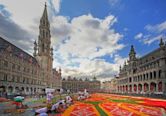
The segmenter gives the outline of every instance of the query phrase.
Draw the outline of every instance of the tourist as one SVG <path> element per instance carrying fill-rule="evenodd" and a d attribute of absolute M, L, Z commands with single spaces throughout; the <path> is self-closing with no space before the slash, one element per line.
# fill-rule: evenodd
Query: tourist
<path fill-rule="evenodd" d="M 65 105 L 61 102 L 60 101 L 57 111 L 59 113 L 61 113 L 65 111 L 66 107 L 63 106 Z"/>
<path fill-rule="evenodd" d="M 51 103 L 51 101 L 53 97 L 52 93 L 50 92 L 47 93 L 47 96 L 46 100 L 47 98 L 47 103 Z"/>
<path fill-rule="evenodd" d="M 71 105 L 73 102 L 73 98 L 72 100 L 71 96 L 66 96 L 66 101 L 67 107 Z"/>
<path fill-rule="evenodd" d="M 59 102 L 58 102 L 54 104 L 53 104 L 51 108 L 51 111 L 57 112 L 57 110 L 59 106 Z"/>
<path fill-rule="evenodd" d="M 65 100 L 61 100 L 59 101 L 53 105 L 52 104 L 51 111 L 53 111 L 59 113 L 63 112 L 66 108 Z"/>
<path fill-rule="evenodd" d="M 42 108 L 35 110 L 35 115 L 40 115 L 38 116 L 43 115 L 47 113 L 51 113 L 51 108 L 47 106 L 47 107 Z"/>
<path fill-rule="evenodd" d="M 80 100 L 84 100 L 86 97 L 85 98 L 84 94 L 80 94 L 78 97 L 79 102 Z"/>
<path fill-rule="evenodd" d="M 21 96 L 16 96 L 18 97 L 14 97 L 14 102 L 12 103 L 16 105 L 16 109 L 22 108 L 23 106 L 23 104 L 22 103 L 25 98 Z"/>

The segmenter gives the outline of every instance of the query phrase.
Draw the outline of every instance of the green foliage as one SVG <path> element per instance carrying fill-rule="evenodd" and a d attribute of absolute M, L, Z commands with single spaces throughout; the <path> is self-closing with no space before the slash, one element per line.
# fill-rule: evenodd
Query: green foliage
<path fill-rule="evenodd" d="M 134 100 L 130 99 L 110 99 L 112 102 L 125 103 L 137 104 L 138 103 Z"/>

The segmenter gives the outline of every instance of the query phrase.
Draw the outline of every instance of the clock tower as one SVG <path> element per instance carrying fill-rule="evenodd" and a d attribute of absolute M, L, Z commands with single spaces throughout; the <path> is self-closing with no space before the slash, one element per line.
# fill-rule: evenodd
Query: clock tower
<path fill-rule="evenodd" d="M 48 18 L 47 10 L 47 6 L 45 3 L 45 6 L 43 14 L 40 20 L 39 31 L 38 42 L 35 42 L 34 45 L 34 56 L 37 60 L 39 63 L 41 70 L 42 68 L 41 78 L 42 78 L 47 82 L 45 83 L 49 86 L 50 85 L 49 82 L 51 81 L 53 64 L 53 49 L 51 47 L 51 39 L 50 28 L 50 24 Z"/>

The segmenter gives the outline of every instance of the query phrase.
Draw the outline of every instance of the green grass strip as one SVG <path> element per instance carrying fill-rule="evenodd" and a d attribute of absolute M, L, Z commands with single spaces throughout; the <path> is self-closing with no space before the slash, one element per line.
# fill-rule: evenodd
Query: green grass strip
<path fill-rule="evenodd" d="M 108 99 L 111 100 L 113 102 L 122 103 L 126 103 L 137 104 L 137 102 L 133 100 L 129 99 Z"/>
<path fill-rule="evenodd" d="M 102 103 L 100 102 L 96 102 L 88 101 L 83 102 L 86 103 L 94 105 L 97 110 L 100 114 L 102 116 L 109 116 L 99 107 L 99 103 Z"/>

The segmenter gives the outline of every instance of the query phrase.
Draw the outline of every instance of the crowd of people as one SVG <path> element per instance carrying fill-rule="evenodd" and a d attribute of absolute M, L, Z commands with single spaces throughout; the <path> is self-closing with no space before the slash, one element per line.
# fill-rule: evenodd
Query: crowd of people
<path fill-rule="evenodd" d="M 90 96 L 86 89 L 85 88 L 84 92 L 79 91 L 78 94 L 78 98 L 76 99 L 80 101 L 81 100 L 83 100 L 90 97 Z"/>
<path fill-rule="evenodd" d="M 73 104 L 73 98 L 69 95 L 65 96 L 65 98 L 63 99 L 59 98 L 61 99 L 59 100 L 55 103 L 53 105 L 52 101 L 53 97 L 54 97 L 52 93 L 50 92 L 48 93 L 47 93 L 46 97 L 47 101 L 47 105 L 46 107 L 35 110 L 35 115 L 43 116 L 47 116 L 47 114 L 52 113 L 61 113 L 65 111 L 65 109 L 69 107 L 69 106 Z M 77 100 L 78 100 L 80 101 L 90 97 L 89 93 L 86 91 L 86 90 L 85 88 L 84 92 L 79 91 L 77 95 Z"/>
<path fill-rule="evenodd" d="M 35 110 L 35 115 L 43 116 L 47 116 L 48 113 L 60 113 L 64 112 L 66 108 L 70 106 L 72 103 L 73 105 L 73 100 L 71 96 L 68 95 L 63 99 L 58 100 L 57 102 L 53 104 L 51 103 L 53 96 L 51 93 L 48 93 L 47 96 L 47 106 L 46 107 Z"/>

